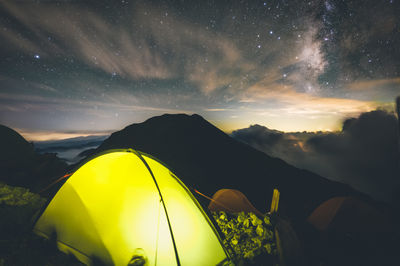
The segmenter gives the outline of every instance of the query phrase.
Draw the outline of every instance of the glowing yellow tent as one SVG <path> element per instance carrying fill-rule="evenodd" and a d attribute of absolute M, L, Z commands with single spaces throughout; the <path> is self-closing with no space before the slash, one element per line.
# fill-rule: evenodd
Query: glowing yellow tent
<path fill-rule="evenodd" d="M 34 226 L 34 232 L 46 238 L 55 238 L 59 249 L 66 253 L 74 254 L 81 262 L 89 265 L 99 262 L 106 265 L 215 265 L 230 260 L 217 232 L 211 221 L 197 201 L 185 185 L 161 163 L 148 155 L 130 149 L 128 150 L 112 150 L 90 160 L 73 173 L 53 198 Z"/>

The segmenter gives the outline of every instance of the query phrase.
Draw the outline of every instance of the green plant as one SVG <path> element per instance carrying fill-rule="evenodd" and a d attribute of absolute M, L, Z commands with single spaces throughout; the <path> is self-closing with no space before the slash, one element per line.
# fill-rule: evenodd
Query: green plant
<path fill-rule="evenodd" d="M 222 211 L 218 212 L 214 212 L 213 216 L 225 237 L 223 241 L 225 246 L 226 246 L 231 254 L 237 261 L 252 262 L 259 256 L 266 256 L 272 257 L 277 255 L 276 246 L 272 223 L 269 216 L 267 215 L 261 218 L 257 217 L 254 213 L 246 213 L 242 212 L 235 214 L 228 214 Z"/>
<path fill-rule="evenodd" d="M 77 265 L 81 266 L 82 264 L 71 257 L 59 251 L 53 243 L 41 237 L 34 235 L 31 231 L 31 227 L 34 220 L 34 214 L 38 212 L 46 203 L 46 199 L 37 194 L 31 192 L 26 188 L 10 186 L 0 182 L 0 266 L 11 265 L 31 265 L 58 266 Z"/>

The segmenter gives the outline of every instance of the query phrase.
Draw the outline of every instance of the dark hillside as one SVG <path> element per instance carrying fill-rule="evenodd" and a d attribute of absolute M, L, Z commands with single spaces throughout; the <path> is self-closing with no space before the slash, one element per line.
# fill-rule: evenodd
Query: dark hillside
<path fill-rule="evenodd" d="M 330 181 L 308 171 L 296 168 L 277 158 L 273 158 L 246 145 L 233 139 L 198 115 L 191 116 L 182 114 L 174 115 L 164 115 L 152 118 L 140 124 L 133 124 L 120 131 L 113 133 L 95 152 L 118 148 L 133 148 L 151 154 L 165 163 L 189 186 L 193 186 L 204 193 L 211 195 L 221 188 L 233 188 L 242 191 L 258 209 L 264 211 L 268 209 L 273 188 L 278 188 L 281 192 L 281 210 L 292 218 L 305 219 L 314 208 L 323 201 L 333 196 L 344 195 L 354 195 L 359 193 L 346 185 Z"/>
<path fill-rule="evenodd" d="M 67 165 L 53 154 L 44 154 L 40 155 L 35 152 L 32 144 L 27 141 L 15 131 L 5 126 L 0 125 L 0 181 L 11 185 L 29 188 L 33 191 L 37 192 L 51 183 L 52 180 L 57 178 L 63 174 Z"/>

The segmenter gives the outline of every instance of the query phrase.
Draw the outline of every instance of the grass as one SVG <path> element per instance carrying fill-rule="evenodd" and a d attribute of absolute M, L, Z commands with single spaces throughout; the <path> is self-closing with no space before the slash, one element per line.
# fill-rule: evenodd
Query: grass
<path fill-rule="evenodd" d="M 58 251 L 55 246 L 48 241 L 31 233 L 31 231 L 35 218 L 45 204 L 47 200 L 34 193 L 25 188 L 9 186 L 0 182 L 0 266 L 11 265 L 39 265 L 44 266 L 83 265 L 72 258 Z"/>

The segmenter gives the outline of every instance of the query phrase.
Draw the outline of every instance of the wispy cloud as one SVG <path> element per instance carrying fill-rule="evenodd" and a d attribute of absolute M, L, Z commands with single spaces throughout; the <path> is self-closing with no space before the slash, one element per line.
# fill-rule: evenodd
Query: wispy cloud
<path fill-rule="evenodd" d="M 390 104 L 393 108 L 394 100 L 399 94 L 400 90 L 400 78 L 386 78 L 384 79 L 359 79 L 345 85 L 343 88 L 337 89 L 338 93 L 344 95 L 349 98 L 356 99 L 364 101 L 372 101 L 381 102 L 382 105 Z"/>
<path fill-rule="evenodd" d="M 30 54 L 40 54 L 44 57 L 50 54 L 60 54 L 67 57 L 73 55 L 91 67 L 100 69 L 110 74 L 133 79 L 151 78 L 166 79 L 182 75 L 187 80 L 199 86 L 202 91 L 207 94 L 222 86 L 231 82 L 232 73 L 249 69 L 249 63 L 241 62 L 242 58 L 240 53 L 230 39 L 209 31 L 197 25 L 175 19 L 171 11 L 169 15 L 162 9 L 149 5 L 136 5 L 132 10 L 131 22 L 123 25 L 111 23 L 104 18 L 90 10 L 78 6 L 70 5 L 64 10 L 51 4 L 17 3 L 5 1 L 1 4 L 10 14 L 32 32 L 39 41 L 33 42 L 30 38 L 10 29 L 0 31 L 5 41 L 24 52 Z M 41 48 L 37 43 L 44 44 Z"/>
<path fill-rule="evenodd" d="M 103 101 L 83 101 L 79 99 L 65 99 L 33 95 L 20 95 L 0 93 L 0 98 L 3 102 L 0 110 L 26 111 L 26 109 L 49 110 L 53 111 L 60 110 L 64 111 L 73 110 L 75 111 L 80 110 L 90 113 L 92 110 L 94 114 L 100 113 L 96 110 L 107 108 L 116 111 L 120 110 L 143 111 L 151 111 L 175 113 L 191 113 L 189 110 L 160 107 L 130 104 L 126 103 L 127 99 L 119 95 L 115 97 L 110 96 L 106 99 L 114 99 L 114 102 L 109 100 Z M 20 103 L 15 106 L 14 102 Z"/>
<path fill-rule="evenodd" d="M 348 85 L 348 89 L 355 90 L 364 90 L 362 91 L 374 89 L 387 87 L 391 86 L 396 88 L 400 88 L 400 78 L 387 78 L 389 79 L 385 79 L 365 80 L 360 80 L 353 82 Z"/>
<path fill-rule="evenodd" d="M 285 115 L 295 114 L 309 117 L 318 115 L 321 116 L 331 115 L 333 114 L 339 117 L 345 117 L 355 115 L 364 112 L 370 111 L 377 108 L 380 104 L 373 101 L 363 101 L 343 98 L 325 97 L 315 96 L 310 94 L 298 92 L 291 87 L 282 85 L 271 89 L 256 85 L 250 89 L 248 95 L 244 96 L 245 101 L 251 101 L 261 103 L 270 100 L 276 102 L 275 107 L 270 112 L 276 113 L 287 114 Z"/>
<path fill-rule="evenodd" d="M 33 3 L 14 3 L 10 1 L 3 1 L 3 6 L 16 19 L 35 34 L 40 43 L 45 44 L 41 50 L 27 38 L 16 32 L 1 31 L 5 38 L 4 40 L 15 45 L 27 53 L 41 53 L 43 57 L 49 54 L 61 54 L 65 56 L 74 55 L 92 67 L 97 68 L 109 73 L 131 78 L 167 78 L 173 76 L 170 66 L 166 65 L 159 51 L 151 49 L 148 44 L 137 41 L 140 37 L 133 34 L 130 28 L 113 25 L 98 15 L 82 7 L 69 5 L 66 9 L 56 7 L 51 3 L 38 5 Z"/>
<path fill-rule="evenodd" d="M 32 41 L 31 41 L 14 30 L 10 28 L 5 27 L 1 27 L 3 28 L 0 28 L 0 37 L 1 35 L 3 41 L 7 42 L 11 50 L 17 48 L 26 52 L 30 54 L 34 54 L 38 53 L 45 54 L 44 50 L 37 45 Z"/>
<path fill-rule="evenodd" d="M 204 109 L 204 111 L 209 112 L 220 112 L 229 111 L 233 109 L 219 108 L 206 108 L 208 109 Z"/>

